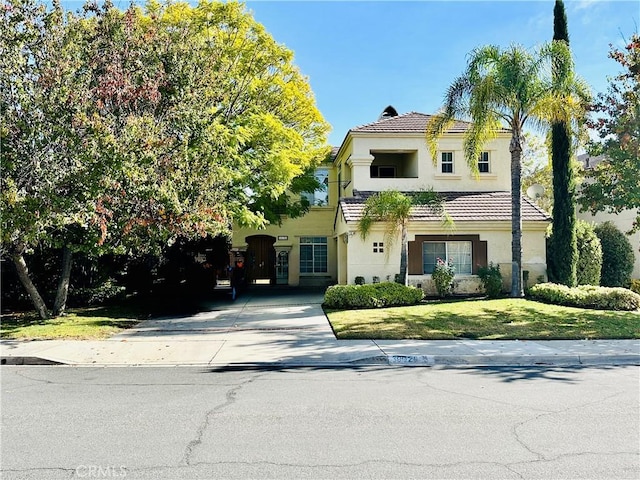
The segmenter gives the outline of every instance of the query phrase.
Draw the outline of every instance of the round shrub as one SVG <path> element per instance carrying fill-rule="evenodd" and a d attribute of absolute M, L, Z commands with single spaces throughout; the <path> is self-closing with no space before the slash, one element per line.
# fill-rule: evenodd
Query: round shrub
<path fill-rule="evenodd" d="M 477 272 L 487 295 L 490 298 L 496 298 L 500 296 L 502 291 L 502 276 L 500 270 L 499 265 L 494 265 L 491 261 L 488 267 L 479 267 Z"/>
<path fill-rule="evenodd" d="M 600 285 L 600 281 L 602 265 L 602 250 L 600 241 L 594 230 L 594 226 L 590 223 L 583 220 L 577 220 L 576 225 L 576 229 L 578 252 L 578 259 L 576 269 L 578 285 Z"/>
<path fill-rule="evenodd" d="M 630 286 L 631 277 L 634 261 L 634 255 L 633 248 L 627 237 L 612 222 L 606 222 L 595 227 L 595 232 L 601 242 L 603 259 L 600 285 L 610 287 L 626 287 Z"/>
<path fill-rule="evenodd" d="M 602 287 L 587 285 L 571 288 L 564 285 L 549 283 L 542 283 L 533 286 L 529 291 L 529 294 L 533 299 L 548 303 L 570 306 L 608 310 L 626 310 L 631 311 L 640 309 L 640 296 L 628 289 L 617 287 Z"/>
<path fill-rule="evenodd" d="M 328 288 L 325 293 L 324 302 L 324 306 L 328 308 L 343 309 L 378 308 L 397 306 L 413 305 L 420 302 L 424 295 L 423 291 L 414 287 L 410 287 L 391 282 L 381 282 L 383 283 L 364 285 L 335 285 Z"/>
<path fill-rule="evenodd" d="M 438 258 L 432 274 L 432 279 L 440 297 L 444 297 L 451 293 L 453 287 L 452 282 L 455 275 L 455 269 L 451 260 L 446 261 Z"/>

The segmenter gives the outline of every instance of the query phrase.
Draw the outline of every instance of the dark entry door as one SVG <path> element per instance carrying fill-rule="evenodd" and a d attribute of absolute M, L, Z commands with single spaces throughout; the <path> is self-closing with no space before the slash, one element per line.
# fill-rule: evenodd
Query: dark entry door
<path fill-rule="evenodd" d="M 276 262 L 274 245 L 276 238 L 265 235 L 254 235 L 246 238 L 247 246 L 247 250 L 248 264 L 250 279 L 256 283 L 275 283 L 275 264 Z"/>

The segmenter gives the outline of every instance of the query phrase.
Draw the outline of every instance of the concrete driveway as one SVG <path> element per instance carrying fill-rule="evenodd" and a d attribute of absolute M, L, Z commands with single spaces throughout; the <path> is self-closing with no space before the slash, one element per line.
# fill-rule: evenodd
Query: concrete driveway
<path fill-rule="evenodd" d="M 205 304 L 205 311 L 191 316 L 159 318 L 143 321 L 135 327 L 110 338 L 109 343 L 135 345 L 140 353 L 147 351 L 140 363 L 213 364 L 218 365 L 264 363 L 303 364 L 316 363 L 342 363 L 379 355 L 381 350 L 371 341 L 337 341 L 322 308 L 323 292 L 301 290 L 248 291 L 235 300 L 219 299 Z"/>

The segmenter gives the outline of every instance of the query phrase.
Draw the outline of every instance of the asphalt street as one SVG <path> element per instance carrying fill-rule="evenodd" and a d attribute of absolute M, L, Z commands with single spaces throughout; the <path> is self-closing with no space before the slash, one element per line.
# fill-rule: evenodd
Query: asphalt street
<path fill-rule="evenodd" d="M 525 478 L 640 479 L 640 370 L 637 366 L 457 368 L 430 367 L 260 368 L 129 367 L 120 368 L 3 366 L 0 370 L 2 419 L 1 466 L 3 479 L 148 478 L 186 479 L 253 478 L 429 478 L 520 479 Z"/>

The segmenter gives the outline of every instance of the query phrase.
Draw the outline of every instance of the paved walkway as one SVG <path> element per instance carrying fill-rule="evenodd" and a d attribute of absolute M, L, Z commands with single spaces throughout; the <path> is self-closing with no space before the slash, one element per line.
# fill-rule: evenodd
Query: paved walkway
<path fill-rule="evenodd" d="M 206 366 L 250 365 L 310 366 L 383 364 L 400 365 L 499 365 L 517 366 L 546 365 L 601 365 L 640 364 L 640 340 L 564 341 L 492 341 L 470 340 L 440 341 L 401 341 L 337 340 L 321 307 L 322 293 L 292 290 L 274 295 L 262 292 L 248 293 L 234 301 L 220 300 L 207 304 L 207 312 L 185 317 L 160 318 L 143 321 L 134 328 L 102 341 L 0 341 L 2 364 L 21 364 L 53 362 L 74 365 L 183 365 Z"/>

